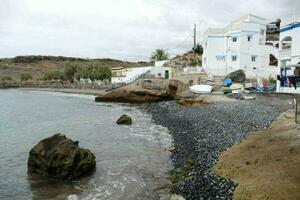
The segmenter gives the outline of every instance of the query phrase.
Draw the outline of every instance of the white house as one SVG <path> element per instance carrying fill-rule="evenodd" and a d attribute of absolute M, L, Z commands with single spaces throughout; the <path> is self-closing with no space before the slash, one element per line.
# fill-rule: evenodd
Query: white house
<path fill-rule="evenodd" d="M 163 78 L 168 79 L 172 78 L 172 72 L 170 67 L 166 67 L 162 66 L 168 61 L 166 60 L 164 61 L 159 61 L 155 62 L 155 66 L 138 67 L 130 68 L 118 67 L 112 68 L 112 73 L 111 82 L 114 84 L 130 83 L 138 78 L 143 74 L 150 72 L 148 73 L 158 78 Z"/>
<path fill-rule="evenodd" d="M 154 67 L 150 66 L 146 66 L 148 67 L 144 67 L 126 68 L 122 67 L 112 68 L 112 76 L 111 81 L 113 84 L 128 83 L 133 81 L 139 77 L 141 75 L 149 71 Z"/>
<path fill-rule="evenodd" d="M 280 68 L 278 72 L 279 80 L 277 86 L 277 92 L 288 93 L 300 93 L 300 15 L 289 18 L 285 19 L 284 18 L 281 22 L 280 34 L 279 57 L 279 62 Z"/>
<path fill-rule="evenodd" d="M 275 76 L 277 68 L 275 67 L 269 66 L 270 54 L 271 54 L 278 58 L 278 50 L 274 46 L 266 45 L 266 29 L 267 23 L 266 19 L 253 15 L 249 14 L 231 22 L 226 28 L 210 28 L 205 33 L 204 39 L 201 43 L 203 47 L 202 64 L 205 71 L 213 75 L 223 76 L 235 70 L 243 69 L 246 73 L 247 77 L 257 78 L 258 76 L 263 77 Z"/>
<path fill-rule="evenodd" d="M 155 67 L 152 68 L 150 73 L 156 77 L 157 78 L 162 78 L 169 79 L 173 77 L 172 71 L 171 67 L 164 67 L 164 64 L 168 62 L 168 60 L 165 60 L 161 61 L 155 61 Z"/>

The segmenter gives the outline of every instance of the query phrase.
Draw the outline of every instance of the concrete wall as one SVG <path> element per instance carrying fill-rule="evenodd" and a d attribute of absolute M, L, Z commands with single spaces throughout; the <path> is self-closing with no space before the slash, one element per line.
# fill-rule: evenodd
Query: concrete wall
<path fill-rule="evenodd" d="M 154 67 L 152 68 L 150 73 L 153 75 L 155 75 L 155 77 L 160 78 L 165 78 L 165 71 L 168 71 L 169 73 L 169 79 L 172 78 L 172 71 L 170 67 Z"/>
<path fill-rule="evenodd" d="M 168 60 L 165 60 L 161 61 L 155 61 L 155 67 L 163 67 L 163 66 L 167 61 L 168 63 Z"/>

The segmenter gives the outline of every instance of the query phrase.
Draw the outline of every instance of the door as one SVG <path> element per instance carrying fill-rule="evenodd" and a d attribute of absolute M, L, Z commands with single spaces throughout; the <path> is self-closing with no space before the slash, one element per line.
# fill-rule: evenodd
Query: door
<path fill-rule="evenodd" d="M 165 79 L 169 79 L 169 70 L 165 70 Z"/>

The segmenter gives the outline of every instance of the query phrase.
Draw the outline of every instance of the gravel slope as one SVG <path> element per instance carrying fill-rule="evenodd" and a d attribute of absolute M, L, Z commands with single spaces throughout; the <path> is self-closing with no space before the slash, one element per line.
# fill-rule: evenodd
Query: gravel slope
<path fill-rule="evenodd" d="M 231 181 L 227 180 L 212 173 L 212 168 L 221 153 L 250 134 L 250 132 L 264 129 L 270 125 L 270 123 L 278 117 L 280 113 L 286 110 L 284 107 L 271 105 L 266 102 L 250 101 L 222 102 L 215 104 L 211 104 L 198 107 L 184 108 L 178 107 L 174 101 L 167 102 L 153 103 L 142 107 L 151 113 L 154 121 L 159 124 L 169 128 L 170 132 L 173 136 L 175 149 L 172 153 L 172 159 L 175 169 L 183 178 L 176 180 L 171 192 L 175 194 L 179 194 L 183 196 L 187 199 L 232 199 L 232 193 L 237 185 Z M 181 169 L 184 165 L 184 170 Z"/>

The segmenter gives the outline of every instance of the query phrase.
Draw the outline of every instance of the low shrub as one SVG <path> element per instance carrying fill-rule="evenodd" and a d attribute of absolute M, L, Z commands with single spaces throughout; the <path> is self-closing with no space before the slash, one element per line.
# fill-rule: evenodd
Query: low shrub
<path fill-rule="evenodd" d="M 21 75 L 20 73 L 20 80 L 23 81 L 27 81 L 32 79 L 32 76 L 30 74 L 26 73 L 22 73 Z"/>

